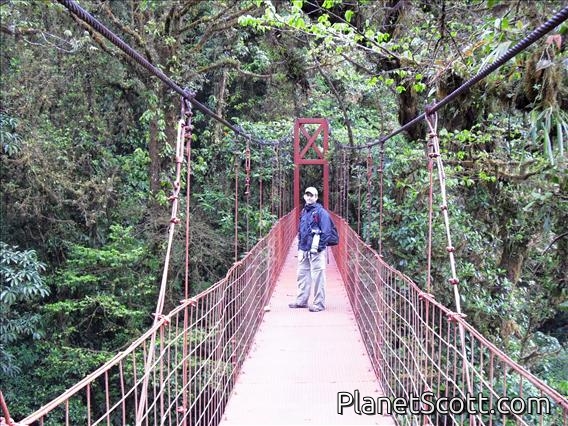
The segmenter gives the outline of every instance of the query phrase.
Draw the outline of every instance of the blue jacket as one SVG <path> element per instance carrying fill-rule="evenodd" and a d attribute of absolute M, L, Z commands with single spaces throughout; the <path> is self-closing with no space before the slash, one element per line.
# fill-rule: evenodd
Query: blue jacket
<path fill-rule="evenodd" d="M 311 247 L 314 231 L 320 233 L 320 243 L 319 241 L 318 251 L 324 250 L 327 246 L 327 240 L 331 230 L 331 222 L 329 214 L 320 203 L 315 203 L 310 205 L 306 204 L 301 214 L 298 232 L 298 250 L 309 251 Z"/>

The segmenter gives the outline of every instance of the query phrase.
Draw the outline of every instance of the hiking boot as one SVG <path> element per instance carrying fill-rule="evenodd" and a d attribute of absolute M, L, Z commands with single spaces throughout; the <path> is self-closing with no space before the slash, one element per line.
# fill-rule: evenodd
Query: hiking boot
<path fill-rule="evenodd" d="M 320 307 L 312 305 L 312 306 L 309 307 L 309 311 L 312 312 L 319 312 L 324 310 L 325 308 Z"/>
<path fill-rule="evenodd" d="M 291 303 L 287 306 L 289 306 L 289 308 L 306 308 L 309 306 L 305 305 L 301 305 L 296 303 Z"/>

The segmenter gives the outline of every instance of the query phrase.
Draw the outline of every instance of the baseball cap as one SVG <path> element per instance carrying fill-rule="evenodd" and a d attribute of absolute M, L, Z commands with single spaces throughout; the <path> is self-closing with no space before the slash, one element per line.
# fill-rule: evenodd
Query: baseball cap
<path fill-rule="evenodd" d="M 309 193 L 313 195 L 318 196 L 318 192 L 316 188 L 312 187 L 308 187 L 307 189 L 306 187 L 305 193 Z"/>

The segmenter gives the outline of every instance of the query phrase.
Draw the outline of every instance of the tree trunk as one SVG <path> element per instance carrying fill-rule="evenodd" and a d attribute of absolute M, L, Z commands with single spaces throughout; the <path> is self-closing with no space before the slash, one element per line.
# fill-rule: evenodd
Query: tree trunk
<path fill-rule="evenodd" d="M 514 284 L 518 282 L 520 278 L 525 257 L 527 250 L 528 240 L 516 241 L 514 242 L 510 241 L 505 241 L 499 265 L 499 268 L 506 270 L 508 279 Z"/>

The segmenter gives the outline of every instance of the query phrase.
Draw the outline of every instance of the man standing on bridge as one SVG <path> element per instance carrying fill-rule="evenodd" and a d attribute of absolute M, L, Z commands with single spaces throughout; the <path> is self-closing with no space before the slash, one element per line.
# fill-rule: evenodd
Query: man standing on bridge
<path fill-rule="evenodd" d="M 326 251 L 328 238 L 331 234 L 332 226 L 330 215 L 321 204 L 317 203 L 318 191 L 313 187 L 308 187 L 304 194 L 305 205 L 301 214 L 298 235 L 298 265 L 297 280 L 298 290 L 296 302 L 288 304 L 290 308 L 307 308 L 312 286 L 314 286 L 314 297 L 313 304 L 309 305 L 309 312 L 319 312 L 325 310 L 325 287 L 326 279 L 325 272 L 327 261 Z"/>

